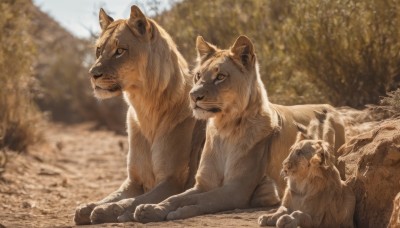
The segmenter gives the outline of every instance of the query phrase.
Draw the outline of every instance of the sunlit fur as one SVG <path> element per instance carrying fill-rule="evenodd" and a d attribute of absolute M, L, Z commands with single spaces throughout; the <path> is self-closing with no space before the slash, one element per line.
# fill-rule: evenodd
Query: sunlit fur
<path fill-rule="evenodd" d="M 335 158 L 333 152 L 332 143 L 321 139 L 329 139 L 329 135 L 333 129 L 330 121 L 330 117 L 322 119 L 316 119 L 311 122 L 306 132 L 302 130 L 298 133 L 297 142 L 291 147 L 289 156 L 283 161 L 282 174 L 285 178 L 287 182 L 287 187 L 282 202 L 281 207 L 275 212 L 264 215 L 259 218 L 259 225 L 265 226 L 292 227 L 353 227 L 353 217 L 355 205 L 355 197 L 351 188 L 344 182 L 340 178 L 339 172 L 335 166 Z"/>

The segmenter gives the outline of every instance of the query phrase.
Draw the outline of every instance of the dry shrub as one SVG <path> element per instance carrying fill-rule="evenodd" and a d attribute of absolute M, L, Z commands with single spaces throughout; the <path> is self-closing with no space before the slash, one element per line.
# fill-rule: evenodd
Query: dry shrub
<path fill-rule="evenodd" d="M 400 34 L 398 29 L 400 25 L 400 2 L 392 0 L 340 0 L 334 1 L 300 0 L 291 2 L 291 14 L 284 25 L 285 45 L 293 59 L 295 67 L 305 72 L 311 82 L 324 90 L 330 102 L 336 105 L 347 105 L 355 107 L 370 103 L 378 103 L 380 95 L 384 95 L 393 82 L 393 77 L 398 69 L 398 65 L 400 58 Z"/>
<path fill-rule="evenodd" d="M 195 35 L 203 35 L 205 39 L 222 47 L 232 44 L 235 38 L 241 34 L 247 35 L 254 41 L 260 64 L 261 75 L 270 95 L 272 101 L 284 104 L 328 102 L 337 105 L 348 105 L 354 107 L 359 107 L 369 103 L 377 103 L 380 96 L 394 86 L 395 80 L 399 81 L 400 45 L 399 29 L 400 25 L 400 1 L 392 0 L 339 0 L 335 1 L 305 0 L 267 0 L 226 0 L 212 1 L 192 0 L 190 1 L 177 1 L 171 9 L 157 16 L 156 20 L 170 32 L 184 56 L 192 62 L 195 57 Z"/>
<path fill-rule="evenodd" d="M 378 105 L 368 105 L 368 111 L 370 112 L 371 116 L 374 120 L 381 120 L 393 118 L 398 118 L 400 115 L 400 88 L 398 89 L 387 93 L 387 96 L 383 97 L 381 97 L 381 99 Z"/>
<path fill-rule="evenodd" d="M 37 141 L 41 137 L 37 126 L 40 122 L 41 116 L 36 107 L 32 101 L 33 95 L 30 89 L 33 85 L 32 71 L 31 67 L 34 55 L 34 46 L 29 32 L 30 24 L 30 19 L 26 16 L 27 8 L 30 2 L 22 0 L 3 0 L 0 4 L 0 29 L 1 33 L 0 40 L 0 133 L 0 148 L 7 147 L 12 150 L 21 151 L 25 150 L 27 146 Z"/>
<path fill-rule="evenodd" d="M 381 108 L 385 109 L 386 110 L 396 116 L 400 115 L 400 89 L 397 89 L 397 90 L 389 92 L 386 97 L 383 97 L 380 103 Z"/>

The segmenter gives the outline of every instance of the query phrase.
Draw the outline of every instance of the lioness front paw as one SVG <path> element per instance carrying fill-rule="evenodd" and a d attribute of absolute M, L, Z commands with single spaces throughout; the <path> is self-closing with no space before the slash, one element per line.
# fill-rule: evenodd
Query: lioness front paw
<path fill-rule="evenodd" d="M 276 221 L 275 214 L 266 214 L 264 215 L 263 215 L 258 218 L 258 222 L 259 226 L 274 226 L 276 225 Z"/>
<path fill-rule="evenodd" d="M 127 222 L 134 221 L 134 214 L 133 216 L 134 211 L 130 210 L 126 210 L 122 215 L 118 216 L 118 219 L 117 217 L 118 222 L 122 223 Z"/>
<path fill-rule="evenodd" d="M 152 222 L 164 221 L 168 213 L 166 209 L 163 207 L 156 204 L 142 204 L 137 207 L 134 213 L 134 219 L 139 222 L 145 223 Z"/>
<path fill-rule="evenodd" d="M 100 205 L 94 208 L 90 216 L 90 220 L 92 224 L 107 223 L 114 223 L 118 222 L 118 216 L 119 216 L 124 213 L 125 209 L 120 205 L 117 203 L 108 203 L 106 204 Z"/>
<path fill-rule="evenodd" d="M 297 220 L 293 217 L 289 215 L 282 215 L 277 221 L 276 226 L 279 228 L 296 228 L 298 227 Z"/>
<path fill-rule="evenodd" d="M 74 220 L 75 224 L 80 225 L 87 225 L 91 223 L 90 216 L 93 210 L 97 205 L 98 204 L 92 203 L 87 203 L 89 204 L 84 204 L 77 207 L 75 213 Z"/>

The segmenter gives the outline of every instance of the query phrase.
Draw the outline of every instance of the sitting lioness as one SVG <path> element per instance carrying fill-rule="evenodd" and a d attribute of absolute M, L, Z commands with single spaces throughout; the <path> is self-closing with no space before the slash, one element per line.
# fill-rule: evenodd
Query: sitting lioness
<path fill-rule="evenodd" d="M 258 221 L 260 226 L 273 226 L 289 228 L 305 227 L 353 227 L 353 217 L 355 206 L 355 197 L 353 191 L 345 182 L 340 179 L 339 171 L 334 164 L 335 158 L 333 155 L 332 146 L 326 140 L 332 139 L 329 135 L 331 129 L 328 118 L 325 122 L 320 122 L 319 127 L 315 127 L 319 121 L 315 121 L 305 130 L 300 124 L 297 140 L 290 150 L 289 156 L 284 160 L 283 165 L 282 173 L 287 181 L 287 187 L 280 208 L 275 212 L 269 213 L 260 217 Z"/>
<path fill-rule="evenodd" d="M 267 206 L 275 205 L 280 202 L 279 193 L 282 194 L 285 184 L 280 177 L 281 164 L 288 154 L 290 146 L 296 141 L 297 128 L 293 121 L 307 125 L 314 116 L 314 110 L 320 112 L 326 110 L 335 114 L 334 123 L 336 143 L 335 150 L 345 142 L 343 122 L 336 114 L 335 110 L 330 105 L 314 105 L 284 106 L 272 104 L 268 101 L 267 94 L 259 74 L 257 60 L 252 42 L 245 36 L 240 36 L 229 50 L 221 50 L 204 41 L 202 37 L 198 37 L 196 42 L 198 57 L 194 80 L 195 84 L 190 93 L 192 109 L 195 117 L 201 119 L 208 119 L 206 131 L 206 140 L 196 177 L 196 183 L 194 187 L 180 194 L 171 197 L 158 204 L 144 204 L 136 208 L 134 215 L 135 220 L 142 222 L 182 219 L 198 215 L 240 208 Z M 274 182 L 278 183 L 278 190 Z"/>
<path fill-rule="evenodd" d="M 205 122 L 196 122 L 189 105 L 189 94 L 193 80 L 188 73 L 188 66 L 168 34 L 154 21 L 145 17 L 137 6 L 132 6 L 129 19 L 115 21 L 101 9 L 99 16 L 102 33 L 96 44 L 96 52 L 97 60 L 89 71 L 92 75 L 91 80 L 95 95 L 101 99 L 113 97 L 123 93 L 129 108 L 127 115 L 127 127 L 129 143 L 129 152 L 127 158 L 127 178 L 120 188 L 103 199 L 99 201 L 79 206 L 76 210 L 74 220 L 76 224 L 85 224 L 122 221 L 129 220 L 137 205 L 145 203 L 158 203 L 170 196 L 177 194 L 194 185 L 194 179 L 205 138 Z"/>

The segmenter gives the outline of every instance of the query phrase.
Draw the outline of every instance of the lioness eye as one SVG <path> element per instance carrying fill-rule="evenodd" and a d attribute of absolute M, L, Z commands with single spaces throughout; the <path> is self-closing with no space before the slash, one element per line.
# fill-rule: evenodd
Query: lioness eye
<path fill-rule="evenodd" d="M 97 47 L 96 50 L 96 57 L 99 57 L 100 55 L 100 47 Z"/>
<path fill-rule="evenodd" d="M 198 71 L 195 76 L 195 81 L 198 81 L 200 78 L 200 73 Z"/>
<path fill-rule="evenodd" d="M 121 55 L 125 52 L 125 49 L 121 48 L 118 48 L 115 53 L 115 55 L 118 55 L 116 56 Z"/>
<path fill-rule="evenodd" d="M 218 74 L 216 78 L 216 79 L 220 81 L 224 79 L 225 79 L 226 76 L 222 74 Z"/>

